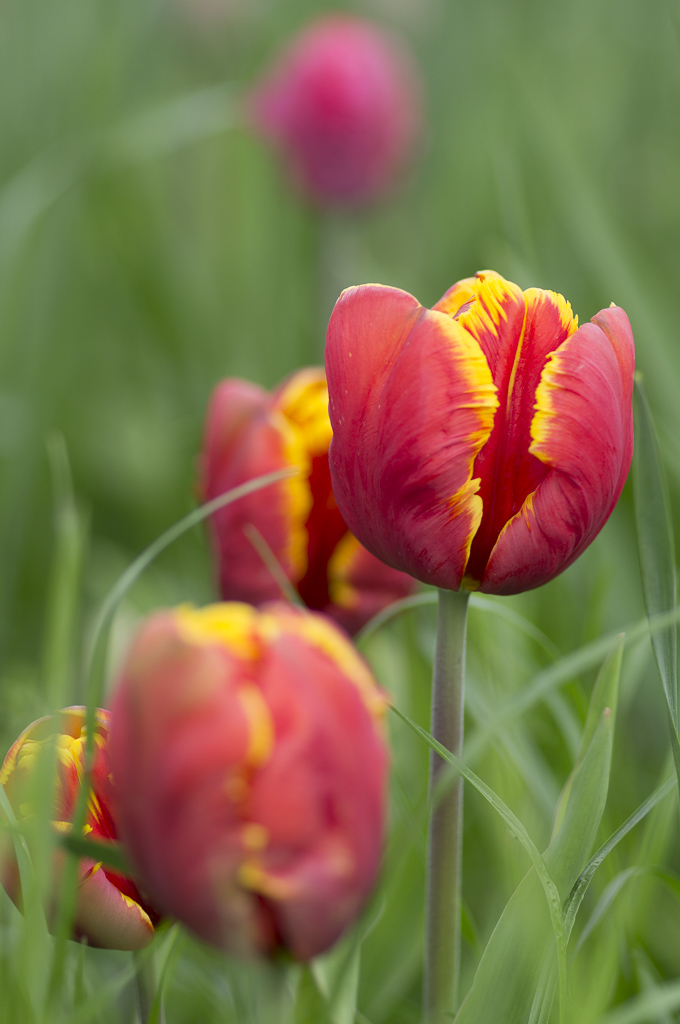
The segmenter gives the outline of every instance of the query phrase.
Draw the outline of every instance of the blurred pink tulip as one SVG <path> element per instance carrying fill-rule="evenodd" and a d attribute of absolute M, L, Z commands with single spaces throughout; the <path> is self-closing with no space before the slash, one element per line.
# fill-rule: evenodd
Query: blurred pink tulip
<path fill-rule="evenodd" d="M 254 128 L 280 148 L 300 189 L 320 205 L 360 204 L 374 200 L 389 190 L 411 155 L 422 128 L 421 82 L 411 56 L 380 28 L 364 20 L 343 15 L 326 15 L 309 25 L 285 48 L 250 96 L 249 106 Z"/>
<path fill-rule="evenodd" d="M 20 823 L 29 826 L 29 850 L 31 817 L 33 813 L 38 758 L 49 743 L 56 743 L 57 777 L 54 798 L 54 828 L 61 832 L 69 831 L 78 799 L 83 768 L 86 731 L 86 708 L 72 707 L 32 723 L 12 745 L 0 769 L 0 782 Z M 86 939 L 90 945 L 119 950 L 136 950 L 144 947 L 152 940 L 158 915 L 144 900 L 132 880 L 90 860 L 82 859 L 80 863 L 73 938 Z M 107 742 L 110 716 L 106 710 L 96 709 L 95 755 L 91 793 L 88 802 L 84 834 L 89 838 L 102 842 L 116 841 L 118 837 L 113 802 L 113 795 Z M 0 881 L 11 899 L 21 908 L 22 896 L 17 862 L 10 837 L 0 835 Z M 59 850 L 55 857 L 55 879 L 58 879 L 64 855 Z M 52 916 L 52 908 L 48 908 L 48 917 Z"/>
<path fill-rule="evenodd" d="M 270 953 L 282 947 L 304 961 L 328 948 L 355 918 L 373 887 L 382 848 L 387 754 L 380 724 L 386 701 L 367 668 L 341 631 L 324 617 L 275 603 L 259 611 L 245 604 L 224 603 L 197 610 L 187 606 L 153 615 L 141 627 L 122 669 L 113 705 L 111 750 L 122 828 L 132 857 L 154 901 L 210 943 L 239 954 Z"/>

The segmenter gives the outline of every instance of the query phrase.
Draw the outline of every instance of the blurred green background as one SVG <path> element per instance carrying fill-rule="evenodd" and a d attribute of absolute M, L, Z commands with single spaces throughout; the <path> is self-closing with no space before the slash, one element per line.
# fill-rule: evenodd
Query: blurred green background
<path fill-rule="evenodd" d="M 220 377 L 238 374 L 270 386 L 298 365 L 321 361 L 325 323 L 341 288 L 374 280 L 406 288 L 429 306 L 456 280 L 489 266 L 524 287 L 536 285 L 564 293 L 583 322 L 614 300 L 630 317 L 676 505 L 680 482 L 680 350 L 676 285 L 680 277 L 680 10 L 676 2 L 620 0 L 491 0 L 477 4 L 424 0 L 375 0 L 333 7 L 372 18 L 407 37 L 425 76 L 427 127 L 421 151 L 401 189 L 392 199 L 356 214 L 313 211 L 291 187 L 276 157 L 240 123 L 239 92 L 254 81 L 277 44 L 327 5 L 296 0 L 4 0 L 0 18 L 0 729 L 3 751 L 26 724 L 49 707 L 45 678 L 45 635 L 55 530 L 55 491 L 47 453 L 65 439 L 85 545 L 68 702 L 82 699 L 82 659 L 99 601 L 133 557 L 195 504 L 196 463 L 207 396 Z M 418 1017 L 426 750 L 398 723 L 395 735 L 395 830 L 381 924 L 366 947 L 362 978 L 364 1021 L 411 1021 Z M 639 619 L 643 613 L 629 486 L 605 531 L 579 562 L 548 587 L 505 603 L 540 627 L 560 654 Z M 473 765 L 509 802 L 543 846 L 548 839 L 553 804 L 571 765 L 593 674 L 571 680 L 556 703 L 536 706 Z M 640 642 L 626 654 L 608 824 L 612 829 L 655 787 L 667 750 L 661 695 L 647 642 Z M 526 867 L 525 858 L 487 807 L 470 794 L 466 825 L 467 982 L 478 950 Z M 472 612 L 470 643 L 470 735 L 490 704 L 521 689 L 550 658 L 514 626 L 480 610 Z M 643 980 L 680 974 L 680 909 L 652 889 L 639 892 L 628 944 L 618 967 L 605 968 L 598 1006 L 644 987 Z M 412 715 L 426 725 L 434 611 L 422 608 L 366 645 L 379 676 Z M 204 533 L 195 529 L 161 557 L 135 588 L 120 617 L 121 639 L 136 615 L 156 605 L 215 596 Z M 176 1013 L 204 993 L 206 1019 L 221 1019 L 212 979 L 218 968 L 201 950 L 178 971 Z M 644 836 L 631 840 L 630 855 L 678 868 L 675 808 L 669 804 Z M 617 961 L 618 938 L 598 950 Z"/>

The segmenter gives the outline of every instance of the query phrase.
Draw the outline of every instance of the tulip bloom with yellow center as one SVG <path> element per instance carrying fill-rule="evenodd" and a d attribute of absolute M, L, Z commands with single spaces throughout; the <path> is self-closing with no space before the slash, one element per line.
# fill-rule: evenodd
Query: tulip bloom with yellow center
<path fill-rule="evenodd" d="M 211 525 L 219 572 L 221 595 L 226 600 L 241 600 L 257 605 L 282 596 L 275 575 L 256 549 L 258 538 L 264 541 L 281 572 L 309 608 L 327 613 L 352 633 L 358 630 L 370 617 L 391 602 L 412 592 L 414 581 L 375 558 L 349 532 L 332 493 L 327 451 L 332 436 L 328 412 L 328 394 L 324 372 L 319 368 L 305 368 L 290 376 L 272 395 L 256 385 L 237 379 L 224 380 L 215 390 L 209 408 L 202 456 L 200 492 L 207 501 L 257 476 L 288 467 L 299 470 L 296 476 L 243 498 L 213 514 Z"/>
<path fill-rule="evenodd" d="M 141 627 L 122 669 L 112 713 L 111 751 L 122 829 L 132 857 L 154 901 L 205 940 L 235 953 L 271 953 L 282 947 L 304 961 L 326 950 L 355 918 L 371 890 L 380 860 L 384 826 L 387 755 L 381 724 L 387 701 L 346 636 L 323 616 L 278 603 L 257 610 L 243 603 L 224 603 L 198 610 L 187 606 L 151 616 Z"/>
<path fill-rule="evenodd" d="M 54 796 L 54 827 L 59 833 L 71 829 L 81 786 L 86 736 L 86 708 L 72 707 L 32 723 L 12 745 L 0 769 L 0 784 L 4 788 L 19 822 L 28 829 L 29 849 L 31 844 L 31 825 L 34 814 L 38 763 L 51 743 L 55 746 L 57 775 Z M 90 945 L 113 949 L 134 950 L 142 948 L 151 942 L 158 916 L 146 902 L 131 879 L 90 860 L 82 859 L 80 864 L 73 937 L 86 939 Z M 104 843 L 118 840 L 108 749 L 109 712 L 97 708 L 94 742 L 94 765 L 84 830 L 85 836 Z M 0 882 L 14 902 L 21 907 L 22 897 L 18 867 L 11 842 L 0 834 Z M 63 853 L 57 852 L 55 859 L 55 878 L 59 878 Z"/>
<path fill-rule="evenodd" d="M 347 289 L 338 300 L 328 327 L 326 358 L 333 435 L 330 464 L 334 493 L 345 522 L 366 548 L 387 563 L 437 587 L 512 594 L 542 585 L 569 566 L 595 537 L 615 507 L 630 466 L 633 451 L 632 396 L 635 348 L 626 312 L 612 304 L 579 328 L 568 302 L 559 294 L 535 288 L 524 291 L 490 270 L 456 283 L 432 309 L 424 308 L 412 295 L 391 287 L 368 285 Z"/>

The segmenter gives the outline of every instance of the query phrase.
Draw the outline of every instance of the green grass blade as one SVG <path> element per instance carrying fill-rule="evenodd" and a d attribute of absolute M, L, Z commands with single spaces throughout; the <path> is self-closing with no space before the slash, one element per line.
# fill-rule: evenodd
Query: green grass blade
<path fill-rule="evenodd" d="M 591 858 L 574 885 L 566 904 L 565 923 L 567 939 L 572 929 L 576 914 L 597 869 L 605 859 L 625 836 L 664 798 L 673 790 L 676 784 L 676 777 L 674 773 L 666 779 L 629 817 L 608 839 Z"/>
<path fill-rule="evenodd" d="M 102 604 L 94 631 L 92 663 L 96 662 L 96 653 L 104 641 L 104 637 L 120 602 L 130 588 L 149 565 L 168 547 L 186 532 L 206 519 L 215 512 L 243 497 L 298 474 L 298 469 L 287 468 L 258 477 L 223 494 L 193 510 L 168 529 L 141 553 L 130 565 L 111 590 Z M 89 679 L 88 703 L 99 694 L 91 692 L 99 680 Z"/>
<path fill-rule="evenodd" d="M 529 856 L 543 885 L 549 902 L 554 896 L 555 888 L 542 856 L 522 823 L 498 795 L 462 761 L 440 744 L 424 729 L 393 705 L 390 705 L 392 711 L 462 776 L 489 802 L 503 820 L 510 831 L 519 841 Z"/>
<path fill-rule="evenodd" d="M 661 1014 L 674 1011 L 680 1009 L 680 982 L 674 982 L 647 992 L 628 1001 L 607 1014 L 601 1019 L 600 1024 L 647 1024 Z"/>
<path fill-rule="evenodd" d="M 473 762 L 494 742 L 497 735 L 509 722 L 523 715 L 562 685 L 595 667 L 613 650 L 621 635 L 621 630 L 590 642 L 562 657 L 553 664 L 537 673 L 533 680 L 522 690 L 500 703 L 493 717 L 467 743 L 464 751 L 466 763 Z M 625 628 L 624 647 L 630 647 L 646 636 L 675 626 L 680 619 L 680 606 L 676 605 L 669 611 L 633 623 Z"/>
<path fill-rule="evenodd" d="M 498 795 L 458 758 L 440 744 L 425 730 L 392 705 L 392 710 L 434 750 L 460 773 L 494 808 L 527 852 L 535 870 L 528 874 L 513 895 L 491 937 L 478 968 L 476 982 L 456 1017 L 456 1024 L 493 1024 L 500 1019 L 506 1024 L 522 1024 L 526 1019 L 527 1002 L 530 1007 L 535 985 L 531 980 L 536 964 L 540 962 L 552 928 L 562 992 L 566 975 L 566 948 L 561 898 L 544 859 L 521 822 Z M 521 945 L 526 970 L 518 964 L 517 934 L 527 936 L 527 942 Z M 494 978 L 492 985 L 488 984 L 488 977 Z"/>
<path fill-rule="evenodd" d="M 557 947 L 551 940 L 551 920 L 537 875 L 532 869 L 524 878 L 506 906 L 488 942 L 481 959 L 472 985 L 455 1019 L 455 1024 L 525 1024 L 531 1013 L 541 981 L 545 982 L 545 998 L 551 997 L 559 960 L 562 975 L 565 971 L 564 933 L 556 933 Z"/>
<path fill-rule="evenodd" d="M 604 662 L 593 689 L 576 764 L 564 788 L 558 804 L 553 831 L 554 838 L 549 848 L 563 866 L 567 891 L 571 889 L 591 848 L 601 818 L 608 789 L 614 719 L 616 709 L 624 639 L 622 635 L 617 646 Z M 571 859 L 561 847 L 565 842 L 574 845 Z M 599 731 L 603 732 L 602 742 L 596 746 L 594 740 Z"/>
<path fill-rule="evenodd" d="M 134 873 L 125 851 L 124 845 L 118 841 L 102 842 L 84 838 L 76 834 L 69 833 L 62 836 L 62 844 L 65 849 L 77 857 L 89 858 L 128 877 Z"/>
<path fill-rule="evenodd" d="M 617 874 L 606 887 L 582 931 L 575 948 L 575 954 L 579 951 L 585 942 L 606 914 L 628 881 L 642 874 L 642 869 L 630 866 Z"/>
<path fill-rule="evenodd" d="M 48 703 L 51 710 L 57 710 L 69 703 L 69 694 L 72 690 L 72 675 L 74 663 L 74 648 L 78 610 L 81 572 L 84 552 L 85 528 L 76 504 L 66 446 L 62 435 L 54 435 L 48 439 L 48 453 L 54 493 L 54 525 L 55 539 L 53 561 L 49 584 L 43 664 L 43 672 Z"/>
<path fill-rule="evenodd" d="M 644 599 L 649 618 L 668 612 L 675 607 L 677 587 L 674 547 L 668 493 L 652 415 L 641 380 L 637 378 L 635 386 L 636 439 L 633 469 L 633 487 L 636 525 Z M 677 669 L 677 631 L 675 625 L 671 625 L 652 634 L 652 647 L 663 687 L 673 728 L 677 736 L 678 724 Z"/>
<path fill-rule="evenodd" d="M 327 1000 L 321 991 L 318 983 L 310 966 L 305 965 L 302 969 L 296 995 L 294 1024 L 333 1024 L 330 1015 L 330 1008 Z"/>
<path fill-rule="evenodd" d="M 472 594 L 469 607 L 504 619 L 519 629 L 536 642 L 552 660 L 560 657 L 560 651 L 545 634 L 527 619 L 505 604 L 478 594 Z M 385 625 L 405 611 L 428 605 L 436 605 L 438 600 L 437 592 L 433 589 L 398 600 L 392 603 L 372 617 L 357 635 L 356 642 L 359 647 Z"/>
<path fill-rule="evenodd" d="M 544 1022 L 549 1014 L 557 979 L 561 1008 L 566 1004 L 566 933 L 555 930 L 557 956 L 549 944 L 548 917 L 540 901 L 535 875 L 530 874 L 523 881 L 504 910 L 480 962 L 473 986 L 460 1012 L 457 1024 L 487 1024 L 497 1020 L 522 1024 L 528 1019 Z M 543 855 L 543 861 L 559 897 L 565 898 L 581 872 L 600 824 L 609 786 L 614 721 L 624 637 L 619 637 L 618 644 L 603 665 L 593 690 L 578 760 L 560 798 L 554 837 Z"/>

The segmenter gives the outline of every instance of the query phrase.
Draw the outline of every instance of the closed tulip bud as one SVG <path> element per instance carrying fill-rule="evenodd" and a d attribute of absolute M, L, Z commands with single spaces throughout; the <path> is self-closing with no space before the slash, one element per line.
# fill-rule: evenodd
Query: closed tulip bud
<path fill-rule="evenodd" d="M 634 368 L 634 342 L 626 312 L 613 305 L 579 328 L 568 302 L 559 294 L 534 288 L 525 291 L 487 270 L 454 285 L 432 309 L 426 309 L 409 293 L 393 288 L 370 284 L 344 291 L 337 303 L 328 328 L 326 355 L 333 439 L 329 456 L 334 493 L 345 522 L 366 547 L 389 564 L 441 588 L 512 594 L 540 586 L 568 567 L 597 535 L 615 506 L 630 467 L 633 445 L 631 400 Z"/>
<path fill-rule="evenodd" d="M 279 602 L 259 611 L 245 604 L 224 603 L 197 610 L 187 606 L 153 615 L 141 627 L 122 669 L 113 706 L 111 749 L 123 833 L 141 878 L 157 905 L 183 922 L 204 940 L 236 954 L 271 953 L 284 948 L 303 961 L 327 949 L 355 918 L 371 890 L 380 860 L 383 832 L 387 757 L 381 722 L 386 700 L 344 634 L 323 616 L 303 612 Z"/>
<path fill-rule="evenodd" d="M 253 384 L 237 379 L 224 380 L 215 390 L 209 407 L 203 451 L 200 490 L 205 501 L 260 475 L 290 466 L 298 469 L 298 475 L 233 502 L 212 516 L 211 527 L 219 571 L 221 593 L 224 600 L 242 600 L 256 605 L 282 596 L 275 575 L 257 550 L 258 538 L 263 539 L 286 579 L 309 608 L 326 612 L 352 633 L 359 629 L 370 617 L 392 601 L 410 594 L 415 584 L 411 578 L 392 569 L 367 552 L 349 532 L 334 500 L 327 457 L 332 432 L 328 415 L 328 393 L 323 369 L 309 368 L 295 373 L 272 394 Z"/>
<path fill-rule="evenodd" d="M 410 56 L 384 32 L 362 19 L 340 15 L 321 16 L 291 42 L 251 95 L 249 104 L 253 126 L 280 148 L 298 185 L 312 200 L 323 205 L 364 203 L 377 198 L 390 188 L 412 152 L 420 129 L 421 84 Z"/>
<path fill-rule="evenodd" d="M 34 799 L 39 765 L 50 744 L 54 744 L 56 767 L 53 827 L 62 834 L 71 829 L 80 791 L 86 739 L 86 708 L 72 707 L 35 722 L 26 729 L 11 747 L 0 770 L 0 780 L 20 826 L 26 828 L 29 850 L 32 844 L 32 825 L 35 813 Z M 92 860 L 80 859 L 73 936 L 94 946 L 123 950 L 140 950 L 151 941 L 158 916 L 143 898 L 132 880 Z M 118 840 L 108 749 L 109 712 L 97 708 L 91 792 L 87 804 L 84 835 L 103 844 Z M 18 867 L 12 844 L 7 835 L 0 836 L 0 881 L 11 899 L 21 908 L 23 902 Z M 57 849 L 54 860 L 55 890 L 62 872 L 64 853 Z M 48 920 L 53 918 L 53 906 L 48 908 Z"/>

